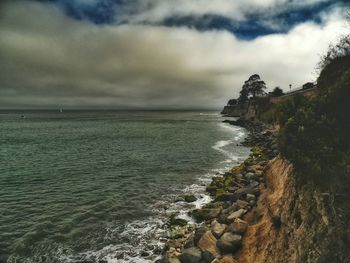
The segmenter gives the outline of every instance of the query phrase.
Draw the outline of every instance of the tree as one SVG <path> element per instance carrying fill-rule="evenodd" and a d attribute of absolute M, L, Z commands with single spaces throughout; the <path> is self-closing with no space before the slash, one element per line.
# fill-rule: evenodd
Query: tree
<path fill-rule="evenodd" d="M 240 95 L 238 99 L 238 102 L 241 103 L 245 103 L 248 99 L 248 94 L 249 96 L 248 90 L 244 88 L 244 85 L 241 91 L 240 90 Z"/>
<path fill-rule="evenodd" d="M 283 90 L 279 87 L 275 87 L 275 88 L 270 94 L 274 97 L 278 97 L 284 95 L 284 94 Z"/>
<path fill-rule="evenodd" d="M 317 68 L 320 72 L 335 59 L 340 57 L 344 57 L 350 55 L 350 33 L 346 35 L 342 36 L 336 44 L 331 44 L 328 49 L 327 53 L 321 57 L 321 61 L 318 63 Z"/>
<path fill-rule="evenodd" d="M 240 93 L 240 102 L 242 99 L 245 100 L 249 98 L 249 97 L 253 97 L 254 98 L 258 96 L 264 95 L 265 93 L 266 86 L 265 82 L 261 80 L 259 75 L 257 74 L 253 74 L 255 75 L 250 76 L 248 80 L 246 81 L 245 82 Z"/>
<path fill-rule="evenodd" d="M 229 106 L 236 105 L 237 104 L 237 100 L 235 99 L 231 99 L 229 100 L 227 105 L 231 105 Z"/>

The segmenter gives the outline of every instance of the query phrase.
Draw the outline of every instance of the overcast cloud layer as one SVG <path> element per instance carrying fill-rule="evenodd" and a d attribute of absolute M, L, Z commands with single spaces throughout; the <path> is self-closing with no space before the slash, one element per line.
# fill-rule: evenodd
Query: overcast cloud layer
<path fill-rule="evenodd" d="M 163 108 L 175 109 L 184 108 L 221 108 L 229 98 L 237 96 L 242 84 L 250 75 L 258 72 L 271 90 L 278 85 L 286 90 L 290 82 L 296 87 L 308 81 L 314 81 L 316 77 L 314 70 L 320 54 L 324 53 L 330 43 L 347 30 L 343 8 L 335 8 L 322 14 L 322 23 L 302 22 L 285 34 L 271 34 L 248 41 L 241 40 L 231 32 L 220 30 L 199 31 L 186 27 L 170 27 L 141 24 L 134 21 L 155 21 L 180 12 L 211 12 L 218 14 L 224 12 L 238 19 L 244 19 L 242 8 L 265 6 L 281 6 L 285 1 L 272 0 L 262 1 L 257 0 L 237 1 L 211 0 L 200 6 L 194 0 L 162 1 L 146 1 L 137 14 L 128 18 L 132 22 L 121 25 L 112 23 L 100 25 L 95 24 L 88 20 L 78 20 L 68 16 L 55 4 L 30 1 L 8 1 L 0 7 L 0 108 L 36 108 L 50 107 L 87 108 L 91 107 L 108 108 L 144 108 L 148 109 Z M 310 0 L 306 1 L 293 1 L 296 5 L 323 0 Z M 97 0 L 79 0 L 83 5 L 92 4 Z"/>

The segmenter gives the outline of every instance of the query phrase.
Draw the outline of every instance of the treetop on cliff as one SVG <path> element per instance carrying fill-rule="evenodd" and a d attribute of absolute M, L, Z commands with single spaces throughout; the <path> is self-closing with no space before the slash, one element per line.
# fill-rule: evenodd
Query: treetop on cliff
<path fill-rule="evenodd" d="M 261 96 L 265 94 L 266 86 L 265 82 L 262 80 L 258 74 L 255 74 L 250 76 L 248 80 L 246 80 L 244 84 L 240 93 L 240 96 L 238 100 L 242 103 L 246 101 L 251 97 L 254 98 L 258 96 Z"/>

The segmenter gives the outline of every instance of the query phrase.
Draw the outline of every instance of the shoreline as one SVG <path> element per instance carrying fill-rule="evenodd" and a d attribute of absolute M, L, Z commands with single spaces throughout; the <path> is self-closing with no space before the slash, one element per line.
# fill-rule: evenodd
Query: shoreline
<path fill-rule="evenodd" d="M 231 120 L 225 120 L 222 122 L 245 128 L 248 132 L 247 138 L 240 144 L 250 148 L 251 152 L 247 159 L 240 164 L 233 167 L 227 171 L 222 175 L 214 176 L 205 191 L 211 196 L 212 200 L 199 209 L 195 209 L 190 212 L 190 216 L 195 220 L 196 224 L 190 224 L 185 220 L 172 215 L 169 219 L 167 241 L 161 258 L 156 261 L 158 263 L 195 263 L 203 262 L 207 263 L 212 262 L 236 262 L 232 255 L 238 251 L 241 247 L 244 234 L 248 226 L 248 222 L 244 220 L 256 208 L 261 188 L 264 183 L 263 172 L 269 160 L 278 155 L 278 151 L 273 132 L 261 123 L 257 123 L 241 119 L 235 121 Z M 191 195 L 188 195 L 187 200 L 190 205 L 194 201 Z"/>

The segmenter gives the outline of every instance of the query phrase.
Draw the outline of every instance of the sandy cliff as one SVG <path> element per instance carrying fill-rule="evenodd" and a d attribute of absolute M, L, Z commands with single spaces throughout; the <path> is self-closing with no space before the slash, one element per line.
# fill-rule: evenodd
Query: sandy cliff
<path fill-rule="evenodd" d="M 311 262 L 350 262 L 349 235 L 347 228 L 343 228 L 344 218 L 340 220 L 333 202 L 335 200 L 327 193 L 322 193 L 311 185 L 305 184 L 300 186 L 295 182 L 293 174 L 293 166 L 287 161 L 280 157 L 277 157 L 269 162 L 264 171 L 265 183 L 258 204 L 257 208 L 248 214 L 246 218 L 250 224 L 244 237 L 243 246 L 236 258 L 242 263 L 249 263 L 272 262 L 276 263 Z"/>

